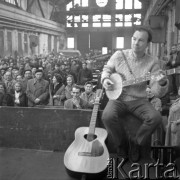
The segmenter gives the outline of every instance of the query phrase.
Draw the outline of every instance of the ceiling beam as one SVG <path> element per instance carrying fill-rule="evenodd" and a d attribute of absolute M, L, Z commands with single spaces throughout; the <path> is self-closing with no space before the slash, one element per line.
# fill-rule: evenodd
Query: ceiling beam
<path fill-rule="evenodd" d="M 31 2 L 29 1 L 27 1 L 27 12 L 30 12 L 30 10 L 35 1 L 36 0 L 31 0 Z"/>
<path fill-rule="evenodd" d="M 42 6 L 40 0 L 37 0 L 41 13 L 43 17 L 44 19 L 45 17 Z"/>

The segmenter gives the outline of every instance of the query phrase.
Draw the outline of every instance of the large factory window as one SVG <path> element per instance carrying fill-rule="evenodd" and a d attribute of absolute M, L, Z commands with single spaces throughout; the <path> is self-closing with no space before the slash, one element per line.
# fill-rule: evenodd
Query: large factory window
<path fill-rule="evenodd" d="M 117 49 L 121 49 L 124 48 L 124 37 L 116 37 L 116 47 Z"/>
<path fill-rule="evenodd" d="M 15 0 L 3 0 L 6 2 L 11 4 L 16 5 L 16 4 Z M 17 0 L 17 4 L 20 8 L 21 6 L 21 0 Z"/>
<path fill-rule="evenodd" d="M 74 49 L 74 37 L 68 37 L 67 40 L 67 48 L 70 49 Z"/>

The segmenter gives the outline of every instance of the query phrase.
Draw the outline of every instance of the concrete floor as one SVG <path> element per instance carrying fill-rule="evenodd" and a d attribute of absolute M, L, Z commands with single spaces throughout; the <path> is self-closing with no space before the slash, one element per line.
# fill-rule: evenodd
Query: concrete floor
<path fill-rule="evenodd" d="M 69 177 L 67 173 L 66 172 L 63 162 L 63 158 L 64 154 L 63 152 L 56 152 L 36 150 L 21 149 L 7 148 L 0 148 L 0 180 L 74 180 L 74 178 Z M 122 167 L 127 174 L 132 170 L 136 169 L 138 167 L 129 162 L 124 163 Z M 139 163 L 141 167 L 141 170 L 144 177 L 145 168 L 144 164 L 151 163 L 152 163 L 152 160 L 142 159 Z M 154 169 L 151 169 L 150 172 L 149 178 L 154 179 L 155 177 L 155 173 Z M 116 175 L 118 179 L 124 179 L 122 175 L 121 176 L 120 171 L 117 171 L 118 174 L 113 174 Z M 112 153 L 111 156 L 115 160 L 117 160 L 115 156 Z M 116 162 L 115 164 L 116 168 L 120 162 Z M 109 177 L 110 178 L 103 178 L 106 179 L 113 179 Z"/>

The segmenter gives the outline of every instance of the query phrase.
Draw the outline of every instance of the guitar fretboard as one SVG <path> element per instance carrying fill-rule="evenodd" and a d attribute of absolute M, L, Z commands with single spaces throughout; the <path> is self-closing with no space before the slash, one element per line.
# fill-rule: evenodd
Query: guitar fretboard
<path fill-rule="evenodd" d="M 95 129 L 97 116 L 99 105 L 100 104 L 96 102 L 94 105 L 93 109 L 93 113 L 92 114 L 90 123 L 89 130 L 88 134 L 92 134 L 91 135 L 95 133 Z"/>

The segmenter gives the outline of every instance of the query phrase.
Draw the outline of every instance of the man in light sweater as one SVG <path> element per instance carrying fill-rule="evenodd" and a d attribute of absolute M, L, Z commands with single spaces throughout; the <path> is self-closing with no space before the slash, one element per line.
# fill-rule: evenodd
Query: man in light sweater
<path fill-rule="evenodd" d="M 124 158 L 128 157 L 125 146 L 128 143 L 123 139 L 125 131 L 122 125 L 123 118 L 125 114 L 132 114 L 139 118 L 142 122 L 142 124 L 138 130 L 135 137 L 129 137 L 129 157 L 133 162 L 137 162 L 140 158 L 139 147 L 144 145 L 153 132 L 156 128 L 161 122 L 162 118 L 159 112 L 155 110 L 151 103 L 148 101 L 146 89 L 147 87 L 147 82 L 143 82 L 125 87 L 124 87 L 122 92 L 118 99 L 109 101 L 103 112 L 102 120 L 108 132 L 112 137 L 114 142 L 117 149 L 117 153 Z M 125 80 L 130 80 L 138 78 L 144 76 L 148 73 L 160 73 L 160 78 L 155 81 L 151 79 L 149 83 L 152 92 L 156 97 L 160 97 L 164 96 L 168 89 L 169 82 L 165 75 L 162 72 L 159 65 L 158 59 L 152 57 L 146 53 L 146 49 L 151 41 L 152 37 L 151 31 L 146 27 L 142 26 L 135 30 L 132 39 L 132 48 L 127 50 L 120 51 L 116 51 L 108 61 L 107 65 L 104 65 L 103 71 L 101 76 L 101 80 L 103 87 L 107 90 L 112 90 L 113 83 L 110 78 L 110 75 L 115 72 L 120 74 Z"/>

